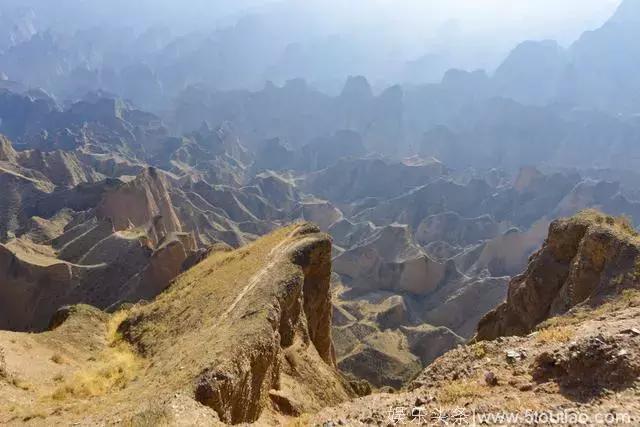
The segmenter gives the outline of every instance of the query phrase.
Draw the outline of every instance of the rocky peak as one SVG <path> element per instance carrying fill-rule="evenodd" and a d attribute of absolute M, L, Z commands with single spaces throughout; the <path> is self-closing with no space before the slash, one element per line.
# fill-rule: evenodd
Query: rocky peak
<path fill-rule="evenodd" d="M 535 181 L 543 176 L 540 171 L 536 168 L 531 166 L 526 166 L 521 168 L 516 178 L 513 186 L 516 191 L 521 192 L 525 192 L 533 183 Z"/>
<path fill-rule="evenodd" d="M 489 84 L 489 78 L 484 70 L 468 71 L 457 69 L 451 69 L 446 71 L 441 82 L 443 86 L 457 90 L 461 88 L 473 91 L 472 93 Z"/>
<path fill-rule="evenodd" d="M 89 121 L 103 121 L 108 123 L 112 120 L 124 118 L 123 113 L 125 106 L 121 100 L 108 98 L 101 98 L 90 100 L 77 102 L 71 106 L 70 113 L 82 120 Z"/>

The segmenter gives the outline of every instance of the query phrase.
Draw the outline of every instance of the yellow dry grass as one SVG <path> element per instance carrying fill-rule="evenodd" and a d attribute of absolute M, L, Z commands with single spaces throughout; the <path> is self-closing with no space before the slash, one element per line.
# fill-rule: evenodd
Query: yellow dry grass
<path fill-rule="evenodd" d="M 484 342 L 480 342 L 470 346 L 470 350 L 476 359 L 483 359 L 487 354 L 486 345 Z"/>
<path fill-rule="evenodd" d="M 302 415 L 296 418 L 289 420 L 284 423 L 285 427 L 305 427 L 311 425 L 312 425 L 312 416 L 308 414 L 302 414 Z"/>
<path fill-rule="evenodd" d="M 108 346 L 97 359 L 86 368 L 77 372 L 54 391 L 51 396 L 55 400 L 65 400 L 69 398 L 88 398 L 103 395 L 114 389 L 122 389 L 137 376 L 142 366 L 142 362 L 140 358 L 126 342 L 122 341 L 121 337 L 117 331 L 118 327 L 127 315 L 126 311 L 121 311 L 114 314 L 107 325 L 107 336 Z"/>
<path fill-rule="evenodd" d="M 451 382 L 447 383 L 440 387 L 437 393 L 437 402 L 444 404 L 455 404 L 464 399 L 472 399 L 477 398 L 486 393 L 487 387 L 481 384 L 477 381 L 469 380 L 456 380 Z"/>
<path fill-rule="evenodd" d="M 565 343 L 570 341 L 574 335 L 574 333 L 571 328 L 567 327 L 560 326 L 556 327 L 551 327 L 543 329 L 535 336 L 535 340 L 539 343 L 543 344 L 554 343 Z"/>

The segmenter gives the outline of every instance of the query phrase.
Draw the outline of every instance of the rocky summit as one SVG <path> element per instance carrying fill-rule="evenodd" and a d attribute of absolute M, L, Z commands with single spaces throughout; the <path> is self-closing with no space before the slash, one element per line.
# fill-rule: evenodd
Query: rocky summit
<path fill-rule="evenodd" d="M 376 2 L 352 0 L 348 8 L 338 2 L 242 0 L 164 2 L 3 0 L 0 5 L 0 424 L 48 426 L 375 425 L 639 425 L 640 416 L 640 240 L 636 226 L 640 221 L 640 57 L 638 50 L 640 0 L 540 2 L 535 0 L 479 2 Z"/>

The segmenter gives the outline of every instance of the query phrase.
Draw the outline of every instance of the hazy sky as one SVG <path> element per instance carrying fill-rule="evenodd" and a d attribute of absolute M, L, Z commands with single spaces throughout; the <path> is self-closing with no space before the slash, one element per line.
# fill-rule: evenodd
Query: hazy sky
<path fill-rule="evenodd" d="M 333 66 L 335 80 L 343 80 L 345 74 L 360 73 L 386 84 L 428 75 L 421 63 L 432 61 L 430 79 L 438 80 L 447 68 L 475 69 L 482 68 L 492 72 L 516 44 L 526 40 L 554 39 L 567 47 L 585 31 L 598 28 L 612 15 L 621 0 L 54 0 L 0 0 L 0 16 L 12 7 L 23 10 L 26 5 L 35 8 L 39 29 L 51 24 L 57 31 L 73 31 L 80 28 L 106 25 L 117 28 L 127 26 L 142 32 L 150 26 L 160 25 L 171 29 L 174 35 L 196 31 L 207 32 L 232 27 L 246 14 L 253 16 L 236 27 L 232 41 L 224 38 L 223 43 L 232 43 L 247 35 L 247 43 L 238 42 L 243 48 L 240 55 L 260 56 L 264 49 L 250 50 L 257 44 L 269 45 L 273 52 L 284 52 L 289 45 L 297 45 L 305 55 L 301 61 L 309 65 L 302 75 L 312 80 Z M 265 58 L 265 64 L 251 64 L 257 68 L 275 65 L 280 60 L 277 53 L 274 58 Z M 413 71 L 405 69 L 406 64 L 419 64 Z"/>
<path fill-rule="evenodd" d="M 283 16 L 284 21 L 296 20 L 304 22 L 306 32 L 347 34 L 350 40 L 356 40 L 376 54 L 385 50 L 389 58 L 396 57 L 398 61 L 419 59 L 426 54 L 446 54 L 447 67 L 494 69 L 512 48 L 524 40 L 554 39 L 566 47 L 587 30 L 598 28 L 611 16 L 621 0 L 286 0 L 263 7 L 273 16 Z"/>
<path fill-rule="evenodd" d="M 409 36 L 422 36 L 431 33 L 435 24 L 452 20 L 459 21 L 461 28 L 467 31 L 477 31 L 510 34 L 529 34 L 533 36 L 558 38 L 567 43 L 586 28 L 600 25 L 614 10 L 621 0 L 108 0 L 3 0 L 0 11 L 10 5 L 21 7 L 28 5 L 44 10 L 43 14 L 64 16 L 68 18 L 77 17 L 79 27 L 85 23 L 91 25 L 96 19 L 120 21 L 124 23 L 160 24 L 177 27 L 184 31 L 194 28 L 200 29 L 215 26 L 221 18 L 240 13 L 245 10 L 262 10 L 268 13 L 272 10 L 294 9 L 308 18 L 317 17 L 329 30 L 331 21 L 336 29 L 372 29 L 372 24 L 379 25 L 378 30 Z"/>
<path fill-rule="evenodd" d="M 409 37 L 419 37 L 431 35 L 437 30 L 439 24 L 456 21 L 461 31 L 513 38 L 554 38 L 566 44 L 574 40 L 582 31 L 600 26 L 613 12 L 621 0 L 288 0 L 288 7 L 293 4 L 325 21 L 333 21 L 336 27 L 373 31 L 377 27 L 378 31 Z"/>

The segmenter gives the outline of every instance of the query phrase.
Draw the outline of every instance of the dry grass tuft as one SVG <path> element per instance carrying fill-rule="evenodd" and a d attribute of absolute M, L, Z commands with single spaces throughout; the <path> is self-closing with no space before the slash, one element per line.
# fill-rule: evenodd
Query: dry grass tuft
<path fill-rule="evenodd" d="M 54 391 L 52 398 L 56 400 L 64 400 L 70 397 L 83 398 L 93 397 L 102 395 L 113 389 L 122 389 L 135 377 L 140 367 L 140 363 L 136 355 L 127 347 L 123 345 L 119 345 L 106 352 L 101 360 L 97 361 L 93 367 L 89 370 L 76 373 L 75 376 Z"/>
<path fill-rule="evenodd" d="M 304 414 L 292 420 L 290 420 L 284 425 L 287 427 L 304 427 L 308 426 L 312 424 L 311 420 L 312 418 L 309 414 Z"/>
<path fill-rule="evenodd" d="M 456 380 L 442 386 L 437 393 L 437 402 L 444 404 L 454 404 L 463 399 L 470 399 L 477 398 L 485 394 L 486 387 L 475 381 L 465 380 Z"/>
<path fill-rule="evenodd" d="M 131 380 L 135 379 L 142 366 L 141 359 L 121 337 L 117 329 L 127 315 L 126 310 L 114 313 L 107 326 L 107 338 L 109 345 L 99 358 L 93 362 L 89 369 L 78 372 L 55 390 L 51 397 L 55 400 L 64 400 L 70 398 L 88 398 L 103 395 L 112 390 L 124 388 Z"/>
<path fill-rule="evenodd" d="M 37 411 L 39 412 L 35 412 L 25 415 L 22 419 L 23 422 L 28 422 L 37 419 L 43 419 L 43 420 L 47 418 L 47 414 L 45 412 Z"/>
<path fill-rule="evenodd" d="M 485 343 L 481 342 L 479 343 L 473 344 L 470 348 L 470 350 L 473 355 L 476 359 L 482 359 L 487 355 L 487 351 Z"/>
<path fill-rule="evenodd" d="M 570 341 L 574 334 L 572 330 L 568 327 L 558 326 L 560 327 L 551 327 L 543 329 L 535 336 L 536 341 L 543 344 L 552 343 L 565 343 Z"/>
<path fill-rule="evenodd" d="M 628 215 L 624 214 L 615 218 L 615 223 L 617 223 L 620 228 L 626 232 L 636 237 L 639 235 L 633 224 L 632 218 Z"/>
<path fill-rule="evenodd" d="M 107 330 L 106 335 L 108 343 L 111 345 L 117 344 L 122 342 L 122 335 L 118 330 L 123 321 L 127 318 L 129 312 L 125 310 L 121 310 L 114 313 L 109 320 L 107 324 Z"/>

